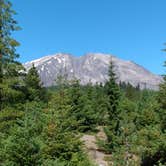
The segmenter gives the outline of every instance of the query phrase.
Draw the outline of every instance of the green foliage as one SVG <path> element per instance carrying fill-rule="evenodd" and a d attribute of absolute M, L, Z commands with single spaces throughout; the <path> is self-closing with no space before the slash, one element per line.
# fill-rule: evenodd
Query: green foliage
<path fill-rule="evenodd" d="M 82 144 L 79 137 L 79 132 L 94 131 L 99 124 L 105 124 L 104 130 L 107 136 L 107 140 L 103 141 L 98 141 L 102 150 L 111 155 L 108 160 L 113 161 L 113 165 L 134 165 L 154 165 L 165 164 L 165 134 L 161 127 L 162 110 L 156 99 L 156 92 L 148 91 L 149 90 L 139 92 L 139 96 L 137 101 L 134 100 L 125 96 L 125 93 L 118 92 L 120 95 L 115 114 L 112 111 L 111 116 L 112 120 L 111 123 L 109 114 L 110 108 L 110 99 L 106 92 L 106 87 L 96 85 L 94 86 L 90 84 L 86 86 L 81 86 L 77 81 L 69 87 L 63 87 L 55 89 L 51 94 L 49 104 L 45 103 L 39 99 L 34 102 L 21 103 L 11 107 L 6 107 L 0 114 L 0 125 L 1 129 L 0 136 L 0 154 L 1 162 L 5 165 L 38 165 L 81 166 L 90 166 L 91 164 L 83 150 Z"/>
<path fill-rule="evenodd" d="M 11 9 L 12 5 L 8 0 L 1 0 L 0 3 L 0 165 L 5 166 L 93 166 L 84 151 L 82 143 L 80 140 L 80 135 L 88 131 L 95 132 L 98 125 L 104 125 L 104 129 L 107 139 L 103 141 L 99 140 L 99 144 L 102 151 L 112 155 L 108 158 L 115 166 L 124 166 L 128 165 L 133 166 L 157 166 L 166 165 L 166 85 L 166 76 L 164 76 L 164 81 L 160 86 L 159 92 L 155 92 L 148 90 L 140 90 L 140 86 L 134 87 L 130 84 L 122 83 L 118 86 L 114 66 L 112 61 L 110 62 L 109 73 L 109 78 L 105 85 L 95 85 L 89 84 L 85 86 L 81 86 L 78 80 L 68 81 L 68 75 L 60 73 L 56 80 L 56 86 L 49 89 L 50 94 L 42 85 L 40 78 L 34 64 L 27 74 L 20 73 L 23 69 L 22 65 L 16 61 L 17 56 L 16 47 L 20 44 L 11 37 L 13 31 L 18 30 L 17 23 L 13 18 L 15 12 Z"/>
<path fill-rule="evenodd" d="M 83 132 L 95 130 L 96 125 L 99 123 L 99 118 L 101 115 L 101 110 L 100 112 L 96 110 L 96 99 L 97 95 L 95 89 L 92 85 L 88 85 L 83 88 L 80 86 L 79 81 L 76 80 L 71 86 L 69 93 L 70 93 L 71 103 L 72 108 L 71 112 L 71 116 L 73 116 L 78 123 L 77 130 Z M 100 104 L 102 103 L 97 103 Z"/>
<path fill-rule="evenodd" d="M 154 95 L 154 92 L 148 91 L 144 90 L 146 91 L 143 91 L 139 102 L 138 103 L 137 109 L 135 110 L 139 113 L 138 114 L 135 121 L 137 128 L 139 129 L 146 126 L 151 125 L 153 126 L 160 123 L 159 110 L 160 110 L 159 105 L 157 102 L 156 97 L 156 95 Z"/>
<path fill-rule="evenodd" d="M 80 150 L 79 145 L 80 147 L 80 141 L 79 143 L 78 139 L 72 131 L 72 123 L 70 127 L 70 120 L 72 120 L 68 115 L 69 107 L 63 103 L 60 103 L 63 105 L 58 104 L 59 107 L 54 108 L 50 109 L 47 116 L 48 116 L 48 121 L 46 126 L 44 127 L 43 136 L 45 146 L 43 148 L 43 152 L 44 158 L 46 158 L 55 159 L 60 158 L 64 160 L 71 160 L 73 153 L 75 153 L 79 151 Z M 56 104 L 56 99 L 55 102 Z"/>
<path fill-rule="evenodd" d="M 135 101 L 139 100 L 140 96 L 140 91 L 141 93 L 140 88 L 139 84 L 137 87 L 134 87 L 129 83 L 126 84 L 125 82 L 120 82 L 119 84 L 120 88 L 121 86 L 122 92 L 123 90 L 126 97 L 127 98 L 130 100 Z"/>
<path fill-rule="evenodd" d="M 69 111 L 72 109 L 68 103 L 68 97 L 63 96 L 63 100 L 61 103 L 62 95 L 58 92 L 52 99 L 49 104 L 49 108 L 46 108 L 44 103 L 40 102 L 31 102 L 26 103 L 24 112 L 26 113 L 21 120 L 17 120 L 17 124 L 13 122 L 13 125 L 8 136 L 0 133 L 0 160 L 2 165 L 49 165 L 64 165 L 78 166 L 76 165 L 85 166 L 85 165 L 89 166 L 91 165 L 85 154 L 83 152 L 81 143 L 76 133 L 71 124 L 73 119 L 69 115 Z"/>
<path fill-rule="evenodd" d="M 164 81 L 160 86 L 160 88 L 158 94 L 158 101 L 160 105 L 161 109 L 160 111 L 161 123 L 161 127 L 163 131 L 166 130 L 166 75 L 164 75 L 163 79 L 164 77 Z M 166 61 L 164 66 L 166 67 Z"/>
<path fill-rule="evenodd" d="M 160 88 L 158 96 L 159 103 L 160 103 L 163 109 L 166 109 L 166 75 L 164 75 L 163 78 L 164 78 L 164 82 L 160 85 Z M 166 67 L 166 61 L 164 66 Z"/>
<path fill-rule="evenodd" d="M 103 125 L 101 126 L 108 124 L 108 113 L 109 103 L 109 99 L 107 95 L 105 94 L 104 87 L 101 85 L 95 85 L 93 88 L 93 96 L 90 98 L 89 99 L 92 103 L 93 101 L 93 106 L 94 114 L 96 114 L 97 118 L 97 124 L 99 125 Z"/>
<path fill-rule="evenodd" d="M 30 165 L 40 165 L 41 161 L 41 142 L 39 138 L 39 135 L 41 131 L 42 127 L 42 123 L 43 119 L 41 111 L 41 107 L 40 104 L 34 103 L 31 104 L 27 104 L 26 109 L 25 117 L 20 121 L 17 122 L 19 123 L 12 128 L 10 135 L 7 139 L 1 140 L 3 145 L 1 150 L 2 154 L 2 158 L 3 156 L 1 163 L 3 163 L 3 165 Z"/>
<path fill-rule="evenodd" d="M 42 152 L 42 158 L 46 161 L 48 158 L 48 162 L 54 164 L 57 160 L 59 165 L 67 165 L 72 166 L 83 165 L 83 163 L 87 163 L 87 165 L 91 165 L 82 151 L 82 145 L 79 139 L 78 134 L 76 130 L 76 127 L 78 123 L 75 119 L 71 113 L 72 109 L 71 102 L 68 94 L 66 90 L 61 90 L 54 94 L 53 95 L 48 105 L 48 109 L 44 110 L 46 117 L 47 121 L 45 126 L 43 129 L 42 136 L 44 147 L 43 145 Z"/>
<path fill-rule="evenodd" d="M 30 87 L 34 89 L 40 89 L 41 85 L 40 81 L 41 83 L 37 70 L 33 64 L 32 66 L 29 70 L 26 76 L 24 82 L 25 80 L 25 85 Z"/>
<path fill-rule="evenodd" d="M 166 147 L 165 143 L 166 135 L 162 133 L 159 127 L 158 126 L 152 127 L 153 126 L 148 126 L 148 127 L 141 129 L 137 134 L 137 136 L 132 137 L 134 138 L 133 142 L 135 146 L 135 147 L 133 150 L 134 152 L 139 154 L 140 157 L 141 155 L 142 162 L 141 162 L 143 166 L 148 165 L 154 165 L 160 162 L 164 164 L 166 161 L 165 153 L 166 151 Z"/>
<path fill-rule="evenodd" d="M 20 103 L 24 101 L 25 101 L 25 97 L 26 97 L 24 93 L 24 92 L 17 88 L 17 86 L 19 86 L 23 83 L 17 79 L 19 78 L 13 78 L 11 79 L 5 79 L 3 80 L 3 84 L 0 84 L 0 88 L 4 89 L 3 90 L 1 94 L 2 94 L 2 106 L 4 107 L 8 105 L 8 106 L 12 105 L 16 103 Z"/>
<path fill-rule="evenodd" d="M 13 79 L 18 81 L 18 76 L 20 75 L 19 71 L 23 68 L 21 64 L 22 63 L 17 62 L 15 59 L 19 57 L 17 53 L 16 52 L 16 48 L 19 44 L 16 40 L 11 37 L 13 31 L 18 30 L 17 22 L 13 19 L 13 15 L 16 13 L 12 10 L 12 6 L 11 3 L 7 0 L 1 0 L 0 3 L 0 111 L 7 103 L 8 105 L 11 101 L 11 97 L 13 100 L 14 98 L 18 99 L 18 95 L 23 95 L 18 92 L 10 85 L 12 84 L 13 86 Z"/>
<path fill-rule="evenodd" d="M 14 126 L 18 119 L 22 118 L 22 117 L 24 114 L 24 112 L 15 108 L 7 107 L 1 111 L 0 114 L 0 131 L 4 133 L 8 133 L 10 128 Z"/>
<path fill-rule="evenodd" d="M 1 0 L 0 3 L 0 62 L 1 72 L 3 72 L 2 74 L 8 75 L 10 73 L 7 71 L 13 71 L 12 69 L 16 70 L 15 66 L 13 69 L 13 65 L 16 64 L 14 60 L 16 59 L 14 58 L 18 58 L 18 54 L 16 54 L 15 49 L 19 44 L 16 40 L 11 37 L 11 33 L 14 31 L 18 30 L 20 28 L 17 26 L 17 22 L 13 19 L 13 15 L 15 15 L 15 11 L 12 10 L 12 4 L 7 0 Z M 1 76 L 3 75 L 0 75 Z M 5 71 L 5 73 L 4 72 Z"/>
<path fill-rule="evenodd" d="M 38 73 L 37 70 L 33 64 L 32 68 L 30 68 L 24 79 L 26 89 L 25 90 L 26 98 L 30 101 L 36 100 L 37 101 L 44 100 L 42 101 L 47 101 L 48 99 L 47 93 L 45 88 L 43 87 L 42 86 L 40 78 Z"/>
<path fill-rule="evenodd" d="M 105 91 L 108 97 L 109 102 L 109 106 L 108 110 L 109 118 L 110 125 L 114 125 L 111 123 L 114 121 L 118 121 L 118 115 L 120 111 L 119 107 L 120 99 L 121 96 L 120 89 L 117 83 L 116 82 L 116 75 L 114 71 L 114 66 L 112 61 L 110 62 L 109 71 L 109 80 L 106 82 L 105 87 Z"/>
<path fill-rule="evenodd" d="M 105 133 L 107 137 L 107 141 L 103 144 L 105 144 L 105 151 L 108 152 L 114 151 L 115 148 L 120 144 L 121 140 L 119 139 L 120 131 L 120 116 L 119 116 L 121 111 L 120 110 L 120 106 L 121 94 L 120 89 L 117 83 L 116 82 L 116 75 L 114 71 L 114 66 L 112 61 L 110 62 L 109 71 L 109 79 L 106 83 L 104 89 L 105 87 L 105 92 L 108 98 L 108 102 L 109 104 L 107 110 L 109 117 L 108 124 L 110 125 L 107 127 L 105 127 Z"/>

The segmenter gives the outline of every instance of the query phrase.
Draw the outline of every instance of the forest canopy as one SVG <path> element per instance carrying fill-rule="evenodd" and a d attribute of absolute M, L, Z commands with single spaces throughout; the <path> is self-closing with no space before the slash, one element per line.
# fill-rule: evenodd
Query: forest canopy
<path fill-rule="evenodd" d="M 62 76 L 56 78 L 55 82 L 57 85 L 49 88 L 43 87 L 37 70 L 34 65 L 26 72 L 21 63 L 16 60 L 19 56 L 16 52 L 16 47 L 20 44 L 10 35 L 19 28 L 14 18 L 15 13 L 9 0 L 0 0 L 0 165 L 5 166 L 92 166 L 96 164 L 88 155 L 81 138 L 84 134 L 96 135 L 98 149 L 109 156 L 106 160 L 110 165 L 121 166 L 162 166 L 166 165 L 166 75 L 164 75 L 164 81 L 160 86 L 159 91 L 154 91 L 146 89 L 142 90 L 138 86 L 134 87 L 129 83 L 122 82 L 118 84 L 113 62 L 110 58 L 110 62 L 108 74 L 109 78 L 104 85 L 100 84 L 92 85 L 90 83 L 84 86 L 80 84 L 79 80 L 75 79 L 69 82 Z M 102 127 L 103 131 L 106 136 L 106 140 L 97 137 L 98 127 Z"/>

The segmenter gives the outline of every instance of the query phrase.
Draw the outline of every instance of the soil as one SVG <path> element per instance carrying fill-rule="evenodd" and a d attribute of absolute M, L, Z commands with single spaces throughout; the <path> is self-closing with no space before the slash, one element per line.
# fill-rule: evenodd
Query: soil
<path fill-rule="evenodd" d="M 103 130 L 103 127 L 98 127 L 99 132 L 98 132 L 96 136 L 92 135 L 82 135 L 84 136 L 80 139 L 82 140 L 84 144 L 84 148 L 88 155 L 91 160 L 95 162 L 98 166 L 108 166 L 108 162 L 106 161 L 105 160 L 106 157 L 110 157 L 111 155 L 106 154 L 102 151 L 101 151 L 97 145 L 97 141 L 96 137 L 102 140 L 106 140 L 106 136 Z"/>

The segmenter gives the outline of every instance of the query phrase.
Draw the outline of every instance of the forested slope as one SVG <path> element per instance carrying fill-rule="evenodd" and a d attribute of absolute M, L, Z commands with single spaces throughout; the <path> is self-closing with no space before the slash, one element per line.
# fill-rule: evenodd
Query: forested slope
<path fill-rule="evenodd" d="M 132 165 L 137 166 L 156 166 L 154 165 L 162 166 L 166 165 L 166 76 L 164 76 L 164 81 L 160 86 L 160 90 L 156 92 L 148 90 L 140 90 L 139 86 L 135 88 L 130 85 L 122 82 L 118 85 L 116 82 L 116 76 L 113 63 L 110 59 L 109 78 L 105 85 L 93 85 L 89 84 L 81 87 L 79 80 L 73 80 L 68 82 L 65 75 L 59 75 L 55 81 L 55 86 L 47 89 L 42 86 L 37 70 L 34 65 L 26 74 L 22 65 L 17 60 L 16 47 L 19 43 L 11 37 L 11 33 L 18 29 L 17 23 L 13 18 L 14 11 L 11 8 L 10 2 L 6 0 L 0 1 L 0 21 L 0 114 L 0 166 L 91 166 L 96 164 L 89 159 L 87 154 L 84 150 L 84 146 L 81 139 L 85 134 L 97 136 L 98 130 L 98 126 L 102 126 L 106 139 L 102 139 L 98 135 L 96 144 L 103 153 L 107 154 L 106 162 L 111 165 L 120 166 Z"/>

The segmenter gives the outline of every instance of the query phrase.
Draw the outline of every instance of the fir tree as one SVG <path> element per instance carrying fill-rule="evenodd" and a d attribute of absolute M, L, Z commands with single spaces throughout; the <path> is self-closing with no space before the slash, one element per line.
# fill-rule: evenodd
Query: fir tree
<path fill-rule="evenodd" d="M 17 22 L 13 19 L 13 15 L 15 14 L 15 11 L 12 10 L 12 4 L 7 0 L 0 0 L 0 111 L 2 108 L 2 106 L 4 102 L 7 102 L 8 98 L 4 98 L 5 93 L 13 89 L 9 86 L 7 86 L 7 81 L 8 82 L 10 82 L 9 79 L 11 80 L 19 75 L 19 73 L 18 71 L 22 68 L 21 64 L 14 60 L 20 56 L 16 53 L 16 48 L 19 44 L 16 40 L 11 37 L 12 32 L 17 30 L 20 28 L 17 26 Z"/>
<path fill-rule="evenodd" d="M 0 151 L 2 158 L 0 159 L 2 165 L 16 165 L 21 166 L 25 165 L 30 166 L 41 165 L 42 158 L 41 157 L 42 153 L 41 152 L 41 144 L 42 142 L 39 136 L 41 134 L 43 127 L 45 121 L 43 112 L 42 111 L 42 103 L 32 102 L 34 103 L 27 103 L 26 106 L 26 110 L 24 110 L 25 114 L 24 118 L 22 118 L 22 120 L 17 121 L 17 124 L 13 126 L 10 135 L 6 138 L 8 139 L 2 139 L 2 147 L 4 150 L 0 149 Z"/>
<path fill-rule="evenodd" d="M 100 144 L 103 144 L 104 148 L 107 152 L 111 152 L 115 150 L 119 145 L 121 141 L 119 137 L 120 135 L 120 104 L 119 106 L 120 102 L 121 94 L 119 86 L 116 82 L 117 79 L 116 76 L 114 69 L 114 65 L 111 58 L 108 74 L 109 76 L 109 78 L 105 85 L 105 92 L 108 98 L 108 104 L 109 102 L 108 109 L 108 127 L 105 127 L 104 130 L 107 137 L 107 141 Z"/>
<path fill-rule="evenodd" d="M 71 102 L 73 110 L 74 111 L 78 110 L 79 104 L 79 100 L 82 95 L 81 88 L 79 80 L 73 80 L 71 86 L 70 90 L 70 94 Z"/>
<path fill-rule="evenodd" d="M 95 130 L 96 125 L 98 122 L 99 116 L 102 116 L 98 114 L 101 112 L 96 112 L 97 109 L 95 108 L 96 106 L 96 99 L 95 101 L 96 94 L 95 87 L 94 87 L 90 84 L 87 85 L 83 87 L 81 87 L 78 80 L 75 80 L 73 83 L 71 88 L 70 89 L 70 94 L 72 109 L 71 113 L 74 118 L 75 116 L 75 118 L 78 123 L 77 129 L 82 132 L 84 132 L 90 130 Z"/>
<path fill-rule="evenodd" d="M 42 86 L 40 78 L 37 70 L 35 66 L 34 65 L 33 63 L 32 68 L 30 68 L 26 76 L 25 77 L 24 81 L 25 83 L 26 91 L 27 99 L 31 101 L 36 100 L 47 100 L 47 96 L 46 89 L 43 87 Z"/>
<path fill-rule="evenodd" d="M 112 126 L 112 124 L 113 121 L 117 121 L 116 122 L 118 126 L 119 121 L 118 119 L 118 115 L 120 110 L 119 109 L 119 104 L 121 95 L 119 86 L 118 85 L 116 82 L 117 79 L 116 76 L 114 69 L 114 65 L 111 59 L 110 63 L 108 75 L 109 75 L 109 80 L 106 82 L 105 87 L 105 91 L 108 97 L 109 103 L 108 113 L 109 115 L 109 121 Z"/>
<path fill-rule="evenodd" d="M 60 159 L 68 161 L 68 163 L 72 160 L 73 156 L 81 151 L 80 147 L 80 142 L 77 137 L 75 133 L 74 135 L 73 129 L 74 131 L 77 122 L 74 120 L 70 113 L 72 108 L 70 104 L 70 99 L 66 91 L 64 91 L 64 95 L 62 96 L 60 92 L 54 94 L 49 102 L 49 106 L 47 112 L 46 110 L 47 123 L 43 131 L 44 144 L 45 144 L 43 148 L 43 158 L 47 159 L 52 159 L 57 160 L 55 159 Z"/>
<path fill-rule="evenodd" d="M 13 126 L 18 118 L 22 117 L 22 112 L 18 110 L 17 105 L 23 101 L 25 97 L 22 91 L 21 91 L 17 88 L 21 83 L 20 77 L 21 75 L 20 70 L 23 69 L 22 65 L 18 62 L 16 60 L 19 56 L 16 52 L 16 47 L 20 45 L 19 44 L 13 37 L 12 39 L 12 33 L 15 31 L 19 30 L 17 23 L 13 17 L 16 13 L 12 9 L 12 4 L 7 0 L 0 0 L 0 124 L 1 132 L 6 133 L 8 133 L 11 126 Z"/>
<path fill-rule="evenodd" d="M 159 102 L 160 102 L 163 109 L 166 109 L 166 75 L 163 76 L 164 81 L 161 85 L 160 83 L 159 97 Z M 164 65 L 166 68 L 166 62 L 165 60 L 165 65 Z"/>
<path fill-rule="evenodd" d="M 94 92 L 92 99 L 93 103 L 94 107 L 93 105 L 94 109 L 93 107 L 95 113 L 97 116 L 97 124 L 99 125 L 103 125 L 107 124 L 108 120 L 107 121 L 108 113 L 107 109 L 109 105 L 109 104 L 107 95 L 104 93 L 104 89 L 102 85 L 95 85 L 94 90 L 95 94 Z"/>
<path fill-rule="evenodd" d="M 158 95 L 158 100 L 160 104 L 161 108 L 160 114 L 161 118 L 161 124 L 162 130 L 166 130 L 166 75 L 163 76 L 164 81 L 161 85 L 160 83 L 160 87 Z M 165 65 L 164 65 L 166 68 L 166 62 L 165 60 Z"/>
<path fill-rule="evenodd" d="M 34 63 L 28 72 L 25 78 L 25 82 L 26 86 L 28 86 L 34 89 L 39 89 L 41 87 L 41 83 L 40 78 L 37 71 L 36 66 L 35 68 Z"/>

